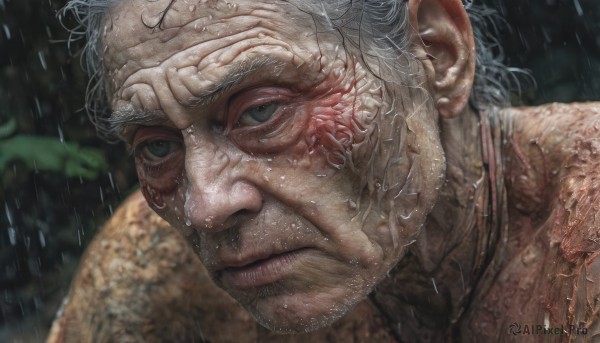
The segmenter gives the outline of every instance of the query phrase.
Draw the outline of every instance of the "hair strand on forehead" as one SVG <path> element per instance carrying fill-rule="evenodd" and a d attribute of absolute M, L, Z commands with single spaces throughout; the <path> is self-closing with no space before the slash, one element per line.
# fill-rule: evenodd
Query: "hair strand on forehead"
<path fill-rule="evenodd" d="M 330 0 L 289 0 L 299 9 L 311 15 L 315 23 L 315 35 L 335 31 L 341 36 L 343 48 L 359 51 L 365 66 L 378 77 L 386 82 L 395 82 L 410 88 L 422 88 L 424 80 L 416 68 L 417 58 L 411 53 L 407 9 L 408 0 Z M 59 17 L 63 20 L 68 13 L 73 16 L 78 25 L 70 30 L 69 44 L 80 39 L 85 39 L 86 43 L 83 47 L 82 63 L 90 79 L 87 87 L 85 108 L 99 135 L 107 140 L 115 140 L 115 135 L 106 119 L 111 115 L 105 87 L 105 77 L 102 64 L 104 49 L 101 38 L 105 34 L 107 13 L 119 0 L 70 0 L 59 13 Z M 504 107 L 510 105 L 510 91 L 520 91 L 519 74 L 532 81 L 528 73 L 516 68 L 508 68 L 503 64 L 504 54 L 497 37 L 499 18 L 495 11 L 485 7 L 474 5 L 472 0 L 463 0 L 468 14 L 472 23 L 477 52 L 476 74 L 470 101 L 474 108 L 481 110 L 491 107 Z M 141 18 L 143 25 L 152 30 L 162 30 L 167 13 L 171 10 L 177 0 L 169 0 L 164 10 L 160 12 L 158 21 L 152 25 L 147 23 Z"/>
<path fill-rule="evenodd" d="M 169 4 L 167 6 L 164 10 L 159 13 L 159 18 L 157 22 L 153 25 L 146 24 L 142 16 L 141 20 L 144 26 L 150 29 L 152 29 L 153 32 L 158 29 L 159 30 L 163 30 L 163 27 L 164 21 L 168 12 L 177 0 L 170 0 Z"/>

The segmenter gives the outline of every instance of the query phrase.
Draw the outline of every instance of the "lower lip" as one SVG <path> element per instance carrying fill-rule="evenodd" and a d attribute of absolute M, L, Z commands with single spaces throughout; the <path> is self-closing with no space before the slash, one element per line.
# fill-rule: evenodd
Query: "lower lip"
<path fill-rule="evenodd" d="M 222 277 L 224 282 L 241 289 L 255 287 L 270 284 L 282 278 L 292 270 L 297 259 L 304 249 L 300 249 L 272 256 L 267 259 L 258 261 L 242 267 L 231 267 L 227 268 L 222 271 Z"/>

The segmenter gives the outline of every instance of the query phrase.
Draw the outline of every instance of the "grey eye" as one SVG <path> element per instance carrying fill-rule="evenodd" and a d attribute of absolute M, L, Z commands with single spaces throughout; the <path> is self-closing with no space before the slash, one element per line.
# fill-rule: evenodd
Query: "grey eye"
<path fill-rule="evenodd" d="M 143 152 L 145 153 L 146 157 L 152 160 L 157 160 L 161 159 L 165 157 L 174 151 L 179 148 L 179 143 L 173 141 L 163 140 L 157 140 L 147 143 L 143 148 Z"/>
<path fill-rule="evenodd" d="M 240 126 L 252 126 L 261 124 L 271 119 L 274 114 L 277 110 L 281 104 L 275 103 L 268 103 L 263 105 L 257 106 L 244 111 L 240 117 L 238 122 Z"/>

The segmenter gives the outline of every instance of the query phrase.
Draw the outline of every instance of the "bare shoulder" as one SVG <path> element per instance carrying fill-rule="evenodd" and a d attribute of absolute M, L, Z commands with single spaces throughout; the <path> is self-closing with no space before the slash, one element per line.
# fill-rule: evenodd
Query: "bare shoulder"
<path fill-rule="evenodd" d="M 506 135 L 517 141 L 522 145 L 533 144 L 537 145 L 548 154 L 556 155 L 556 158 L 562 159 L 564 154 L 577 153 L 582 147 L 589 151 L 599 149 L 597 142 L 600 142 L 600 102 L 593 102 L 589 103 L 581 103 L 565 104 L 555 103 L 532 107 L 522 107 L 503 109 L 501 113 L 501 118 L 505 124 L 504 128 Z"/>
<path fill-rule="evenodd" d="M 500 117 L 503 134 L 503 165 L 507 191 L 508 223 L 503 244 L 504 254 L 498 255 L 503 265 L 489 290 L 483 291 L 481 301 L 470 314 L 473 328 L 485 321 L 499 323 L 497 327 L 507 331 L 509 325 L 542 324 L 564 329 L 567 334 L 555 338 L 557 342 L 570 342 L 580 338 L 589 341 L 600 339 L 600 103 L 583 103 L 579 104 L 551 104 L 535 107 L 511 108 L 502 111 Z M 512 341 L 509 335 L 499 341 Z"/>
<path fill-rule="evenodd" d="M 569 281 L 570 287 L 563 287 L 563 291 L 570 289 L 565 296 L 569 301 L 567 321 L 587 328 L 596 340 L 600 335 L 600 137 L 600 103 L 550 104 L 537 107 L 517 108 L 504 110 L 503 114 L 511 124 L 508 128 L 510 139 L 517 142 L 512 145 L 513 159 L 512 174 L 520 174 L 519 178 L 536 178 L 540 194 L 546 194 L 540 200 L 549 208 L 547 220 L 544 225 L 551 249 L 556 248 L 555 252 L 554 267 L 562 261 L 562 272 L 552 284 L 556 286 L 560 284 L 557 280 Z"/>
<path fill-rule="evenodd" d="M 251 342 L 257 333 L 254 322 L 246 312 L 210 280 L 205 269 L 181 235 L 151 210 L 138 191 L 125 201 L 105 225 L 88 248 L 81 262 L 61 311 L 53 326 L 48 342 L 90 342 L 103 341 L 159 342 L 170 341 L 188 342 L 219 337 L 226 341 L 234 341 L 239 332 L 244 332 Z"/>
<path fill-rule="evenodd" d="M 600 163 L 600 103 L 584 103 L 564 104 L 554 103 L 535 107 L 508 108 L 501 111 L 500 116 L 503 127 L 505 147 L 504 152 L 508 184 L 512 189 L 513 200 L 522 211 L 531 213 L 547 206 L 549 199 L 556 199 L 564 187 L 569 185 L 568 180 L 577 175 L 585 174 L 591 177 L 599 172 L 597 167 Z"/>
<path fill-rule="evenodd" d="M 579 258 L 600 252 L 600 154 L 600 103 L 551 104 L 535 107 L 511 108 L 502 111 L 508 147 L 505 152 L 508 166 L 507 174 L 514 189 L 534 188 L 529 194 L 537 194 L 535 201 L 542 203 L 550 208 L 554 219 L 552 234 L 554 241 L 559 242 L 565 257 L 572 262 Z M 525 183 L 532 180 L 536 182 Z"/>

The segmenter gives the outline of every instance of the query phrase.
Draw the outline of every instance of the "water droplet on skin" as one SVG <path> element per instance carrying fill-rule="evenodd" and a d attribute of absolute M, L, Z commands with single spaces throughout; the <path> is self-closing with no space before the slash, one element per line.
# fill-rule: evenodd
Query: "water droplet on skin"
<path fill-rule="evenodd" d="M 185 224 L 186 226 L 190 227 L 192 223 L 191 222 L 190 218 L 186 215 L 184 218 Z"/>
<path fill-rule="evenodd" d="M 281 176 L 280 178 L 283 182 L 285 180 L 285 176 Z"/>
<path fill-rule="evenodd" d="M 288 307 L 287 303 L 286 305 L 285 303 L 283 306 L 284 309 L 287 309 Z"/>
<path fill-rule="evenodd" d="M 358 209 L 357 208 L 357 204 L 353 200 L 347 199 L 349 200 L 346 200 L 348 204 L 349 209 L 354 210 Z"/>

